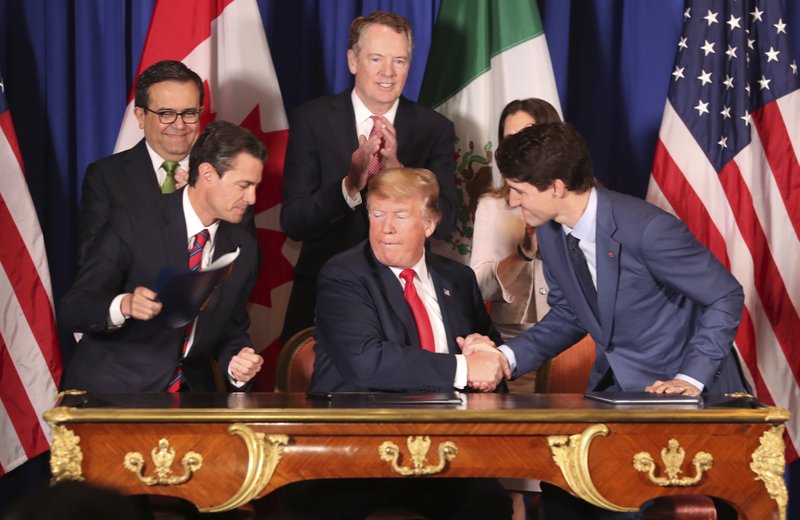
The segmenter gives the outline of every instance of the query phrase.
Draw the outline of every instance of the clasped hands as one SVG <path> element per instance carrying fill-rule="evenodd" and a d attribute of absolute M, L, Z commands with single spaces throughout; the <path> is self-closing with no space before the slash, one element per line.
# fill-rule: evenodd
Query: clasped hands
<path fill-rule="evenodd" d="M 160 313 L 163 305 L 158 299 L 158 293 L 142 286 L 137 286 L 132 293 L 128 293 L 124 295 L 120 304 L 120 309 L 124 317 L 145 321 L 152 319 Z M 238 382 L 247 383 L 259 372 L 263 364 L 263 358 L 249 346 L 241 349 L 231 360 L 229 366 L 230 373 Z"/>
<path fill-rule="evenodd" d="M 458 336 L 457 343 L 466 357 L 468 369 L 467 379 L 469 388 L 486 392 L 492 391 L 504 377 L 510 380 L 511 372 L 507 358 L 496 346 L 492 340 L 486 336 L 474 333 L 464 338 Z"/>
<path fill-rule="evenodd" d="M 381 169 L 398 168 L 403 166 L 397 158 L 397 139 L 395 127 L 384 116 L 374 116 L 375 132 L 368 138 L 363 135 L 359 136 L 359 146 L 353 153 L 351 157 L 351 165 L 345 183 L 350 197 L 354 198 L 355 194 L 363 190 L 369 179 L 368 172 L 370 163 L 373 157 L 377 155 L 381 162 Z"/>

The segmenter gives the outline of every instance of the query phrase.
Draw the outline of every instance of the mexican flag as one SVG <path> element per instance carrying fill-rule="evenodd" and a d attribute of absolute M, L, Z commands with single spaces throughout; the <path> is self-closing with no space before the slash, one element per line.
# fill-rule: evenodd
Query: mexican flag
<path fill-rule="evenodd" d="M 434 245 L 437 252 L 468 262 L 471 249 L 472 222 L 479 197 L 499 182 L 499 175 L 493 167 L 493 154 L 497 144 L 498 120 L 504 106 L 512 100 L 537 97 L 548 101 L 561 113 L 549 52 L 536 2 L 529 0 L 442 0 L 434 32 L 419 101 L 448 117 L 455 125 L 457 140 L 455 153 L 457 169 L 456 177 L 460 205 L 456 227 L 445 244 L 439 243 Z"/>

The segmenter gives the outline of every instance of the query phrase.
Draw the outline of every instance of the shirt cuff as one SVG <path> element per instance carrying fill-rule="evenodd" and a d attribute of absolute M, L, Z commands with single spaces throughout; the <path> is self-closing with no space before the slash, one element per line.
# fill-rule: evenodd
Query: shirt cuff
<path fill-rule="evenodd" d="M 467 386 L 468 367 L 467 363 L 466 358 L 463 354 L 457 354 L 456 357 L 457 364 L 454 384 L 454 388 L 463 389 Z"/>
<path fill-rule="evenodd" d="M 516 367 L 517 365 L 515 355 L 513 351 L 507 345 L 503 344 L 497 348 L 504 354 L 508 361 L 512 375 L 512 377 L 516 377 Z"/>
<path fill-rule="evenodd" d="M 228 369 L 227 374 L 229 382 L 236 388 L 242 388 L 246 383 L 238 380 L 233 376 L 229 366 Z"/>
<path fill-rule="evenodd" d="M 351 198 L 348 193 L 346 186 L 346 178 L 342 180 L 342 192 L 345 200 L 350 208 L 353 209 L 361 204 L 362 204 L 362 200 L 361 196 L 359 192 L 357 192 L 355 197 Z"/>
<path fill-rule="evenodd" d="M 109 329 L 116 329 L 122 326 L 126 321 L 126 317 L 122 314 L 121 307 L 122 300 L 126 294 L 118 294 L 112 301 L 110 305 L 108 319 Z"/>
<path fill-rule="evenodd" d="M 691 377 L 683 374 L 677 374 L 674 379 L 677 379 L 685 381 L 693 385 L 698 388 L 701 393 L 704 388 L 704 384 L 703 384 Z"/>

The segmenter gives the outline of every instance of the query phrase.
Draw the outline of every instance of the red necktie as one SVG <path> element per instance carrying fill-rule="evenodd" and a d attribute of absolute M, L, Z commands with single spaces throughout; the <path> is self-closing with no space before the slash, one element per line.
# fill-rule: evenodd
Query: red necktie
<path fill-rule="evenodd" d="M 435 343 L 433 333 L 428 314 L 423 303 L 416 290 L 414 283 L 414 278 L 416 274 L 413 269 L 405 269 L 400 273 L 400 277 L 405 281 L 404 296 L 412 311 L 417 329 L 421 348 L 435 353 Z"/>
<path fill-rule="evenodd" d="M 210 237 L 208 229 L 203 229 L 194 236 L 193 244 L 188 254 L 188 266 L 191 271 L 195 271 L 200 268 L 203 254 L 203 250 Z M 168 386 L 167 391 L 173 393 L 179 392 L 181 387 L 182 373 L 180 366 L 177 367 L 175 375 Z M 194 319 L 185 326 L 185 335 L 182 346 L 181 360 L 185 356 L 192 331 Z"/>
<path fill-rule="evenodd" d="M 368 168 L 368 178 L 372 178 L 380 170 L 381 166 L 381 160 L 378 152 L 372 156 Z M 369 138 L 371 138 L 375 135 L 377 131 L 377 127 L 378 123 L 377 116 L 370 116 L 373 120 L 373 125 L 370 133 Z"/>

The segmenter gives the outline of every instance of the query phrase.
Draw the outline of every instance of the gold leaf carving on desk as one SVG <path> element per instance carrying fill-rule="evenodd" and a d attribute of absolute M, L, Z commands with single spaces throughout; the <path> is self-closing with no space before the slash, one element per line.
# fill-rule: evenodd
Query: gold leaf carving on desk
<path fill-rule="evenodd" d="M 780 518 L 785 520 L 788 501 L 788 494 L 784 478 L 785 464 L 785 444 L 783 438 L 785 425 L 779 425 L 771 428 L 763 433 L 760 438 L 760 445 L 753 453 L 751 457 L 750 469 L 757 475 L 755 480 L 761 480 L 770 496 L 778 505 Z"/>
<path fill-rule="evenodd" d="M 664 472 L 666 476 L 655 476 L 656 464 L 649 452 L 642 451 L 634 455 L 633 466 L 637 471 L 647 473 L 650 481 L 655 484 L 662 487 L 673 486 L 693 486 L 699 483 L 704 473 L 711 469 L 713 465 L 713 455 L 699 450 L 692 460 L 692 464 L 695 469 L 695 475 L 691 477 L 681 477 L 682 467 L 685 457 L 685 450 L 676 439 L 672 438 L 668 442 L 667 447 L 661 449 L 661 458 L 664 464 Z"/>
<path fill-rule="evenodd" d="M 431 446 L 431 440 L 429 436 L 409 436 L 406 441 L 413 467 L 403 467 L 398 464 L 400 449 L 396 444 L 390 441 L 386 441 L 381 444 L 378 450 L 381 460 L 390 462 L 393 470 L 397 473 L 404 476 L 414 476 L 429 475 L 440 473 L 444 468 L 447 462 L 454 460 L 457 455 L 458 449 L 455 443 L 451 441 L 446 441 L 438 445 L 439 464 L 435 465 L 425 465 L 427 456 Z"/>
<path fill-rule="evenodd" d="M 554 461 L 561 471 L 567 483 L 576 495 L 596 506 L 612 511 L 625 512 L 638 511 L 638 508 L 628 508 L 612 503 L 602 496 L 593 483 L 589 469 L 588 458 L 589 449 L 595 437 L 608 435 L 608 428 L 603 424 L 595 424 L 588 427 L 580 434 L 568 435 L 556 435 L 548 436 L 548 441 Z"/>
<path fill-rule="evenodd" d="M 228 430 L 230 434 L 240 437 L 244 442 L 248 453 L 247 472 L 239 489 L 234 495 L 222 504 L 208 508 L 201 508 L 200 512 L 222 512 L 238 508 L 256 498 L 268 485 L 282 457 L 284 448 L 289 442 L 289 437 L 284 434 L 267 434 L 256 431 L 248 425 L 237 423 L 231 425 Z"/>
<path fill-rule="evenodd" d="M 136 475 L 139 481 L 148 486 L 163 485 L 179 485 L 186 482 L 202 467 L 203 457 L 199 453 L 188 451 L 181 460 L 181 464 L 184 469 L 183 475 L 172 475 L 172 466 L 175 459 L 176 453 L 166 438 L 161 438 L 156 447 L 151 450 L 151 456 L 154 466 L 156 476 L 144 477 L 145 465 L 144 456 L 139 452 L 128 452 L 123 458 L 123 466 Z"/>
<path fill-rule="evenodd" d="M 53 425 L 52 430 L 54 436 L 51 448 L 51 455 L 50 462 L 52 477 L 51 482 L 54 483 L 64 480 L 84 480 L 82 473 L 82 465 L 83 455 L 79 445 L 80 439 L 73 431 L 61 425 Z"/>

